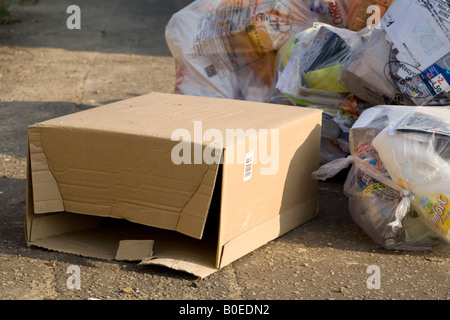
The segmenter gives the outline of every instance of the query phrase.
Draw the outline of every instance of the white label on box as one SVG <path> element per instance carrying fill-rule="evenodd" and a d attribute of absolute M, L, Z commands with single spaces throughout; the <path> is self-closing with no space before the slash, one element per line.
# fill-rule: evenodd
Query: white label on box
<path fill-rule="evenodd" d="M 248 152 L 246 155 L 245 161 L 244 174 L 244 181 L 246 181 L 250 179 L 252 175 L 253 157 L 253 152 Z"/>

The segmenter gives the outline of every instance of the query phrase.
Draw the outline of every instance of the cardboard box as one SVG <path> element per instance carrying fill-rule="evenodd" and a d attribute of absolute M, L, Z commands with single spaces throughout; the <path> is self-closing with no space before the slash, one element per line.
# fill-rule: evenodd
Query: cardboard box
<path fill-rule="evenodd" d="M 26 238 L 28 245 L 95 258 L 137 261 L 143 264 L 158 264 L 193 274 L 203 278 L 268 242 L 313 218 L 317 212 L 317 185 L 310 175 L 319 165 L 321 126 L 321 112 L 315 109 L 222 99 L 159 93 L 145 95 L 46 121 L 30 126 L 28 132 L 28 154 Z M 218 133 L 223 134 L 222 142 Z"/>

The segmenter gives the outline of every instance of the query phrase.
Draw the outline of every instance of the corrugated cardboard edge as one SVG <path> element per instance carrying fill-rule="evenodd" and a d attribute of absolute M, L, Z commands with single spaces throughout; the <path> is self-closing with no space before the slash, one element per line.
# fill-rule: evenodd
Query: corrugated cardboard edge
<path fill-rule="evenodd" d="M 209 165 L 197 190 L 181 212 L 178 223 L 175 230 L 181 233 L 198 239 L 202 238 L 205 225 L 217 179 L 217 175 L 219 170 L 219 163 L 214 163 Z M 216 148 L 216 153 L 223 154 L 223 149 Z M 198 210 L 199 206 L 205 208 L 204 212 Z M 204 202 L 206 202 L 206 206 L 200 205 Z"/>
<path fill-rule="evenodd" d="M 143 259 L 138 265 L 157 265 L 162 266 L 179 271 L 185 272 L 193 275 L 202 279 L 203 279 L 219 270 L 211 266 L 196 263 L 196 262 L 167 257 L 159 257 L 151 257 Z"/>

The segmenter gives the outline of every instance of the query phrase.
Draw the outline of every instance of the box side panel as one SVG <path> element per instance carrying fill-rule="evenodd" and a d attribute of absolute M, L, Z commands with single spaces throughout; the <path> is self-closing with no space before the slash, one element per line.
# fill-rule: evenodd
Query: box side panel
<path fill-rule="evenodd" d="M 235 238 L 231 240 L 223 246 L 221 255 L 217 262 L 217 266 L 221 268 L 239 258 L 271 241 L 314 218 L 317 214 L 317 203 L 316 199 L 311 199 L 294 208 L 290 209 L 279 216 L 271 219 L 239 235 Z"/>
<path fill-rule="evenodd" d="M 228 163 L 226 155 L 229 150 L 225 150 L 225 160 L 223 168 L 222 203 L 220 221 L 219 248 L 238 236 L 272 219 L 279 219 L 280 214 L 293 210 L 300 216 L 311 217 L 311 210 L 301 211 L 292 208 L 301 208 L 304 204 L 317 199 L 317 181 L 311 178 L 311 173 L 318 168 L 319 164 L 321 129 L 321 112 L 312 115 L 293 121 L 289 124 L 280 128 L 269 137 L 263 139 L 259 136 L 259 141 L 256 145 L 260 149 L 256 152 L 260 158 L 253 163 L 251 178 L 247 180 L 243 179 L 246 168 L 245 164 L 239 163 Z M 268 153 L 264 154 L 263 144 L 267 144 Z M 250 143 L 245 148 L 247 154 L 250 150 Z M 267 162 L 267 155 L 271 155 L 271 160 Z M 243 147 L 235 144 L 235 148 Z M 271 170 L 263 171 L 264 167 Z M 247 247 L 244 242 L 241 247 Z M 273 234 L 279 233 L 276 229 Z"/>

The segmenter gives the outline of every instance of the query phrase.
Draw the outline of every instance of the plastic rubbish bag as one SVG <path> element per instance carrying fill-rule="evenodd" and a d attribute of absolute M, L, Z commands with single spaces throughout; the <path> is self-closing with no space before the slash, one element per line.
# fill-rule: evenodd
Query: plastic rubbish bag
<path fill-rule="evenodd" d="M 308 106 L 312 108 L 318 108 L 322 110 L 322 129 L 321 140 L 320 161 L 321 165 L 346 156 L 350 154 L 349 138 L 349 133 L 351 128 L 360 115 L 366 108 L 370 107 L 362 101 L 357 98 L 353 98 L 352 100 L 342 103 L 338 106 Z"/>
<path fill-rule="evenodd" d="M 381 20 L 381 26 L 386 33 L 388 41 L 392 44 L 394 49 L 391 53 L 389 67 L 391 76 L 398 89 L 405 95 L 411 98 L 416 105 L 425 105 L 434 97 L 444 92 L 450 93 L 450 3 L 445 0 L 395 0 Z"/>
<path fill-rule="evenodd" d="M 336 106 L 352 99 L 352 95 L 341 80 L 341 68 L 354 50 L 363 43 L 359 33 L 345 29 L 338 28 L 322 23 L 315 23 L 312 27 L 300 32 L 286 42 L 278 52 L 274 77 L 270 94 L 266 101 L 272 101 L 277 100 L 279 95 L 285 96 L 298 105 L 332 105 Z"/>
<path fill-rule="evenodd" d="M 386 34 L 383 30 L 375 29 L 368 33 L 362 34 L 362 45 L 351 52 L 350 57 L 342 67 L 341 78 L 346 87 L 352 94 L 373 105 L 385 105 L 390 104 L 409 105 L 413 104 L 411 100 L 404 96 L 396 87 L 390 78 L 388 70 L 389 57 L 392 46 L 386 39 Z"/>
<path fill-rule="evenodd" d="M 380 29 L 375 29 L 363 37 L 363 46 L 353 52 L 352 56 L 343 67 L 342 79 L 349 91 L 364 100 L 374 105 L 383 104 L 415 105 L 419 106 L 428 105 L 442 105 L 440 100 L 447 100 L 450 92 L 450 19 L 450 3 L 440 0 L 395 0 L 390 6 L 381 20 Z"/>
<path fill-rule="evenodd" d="M 316 22 L 323 22 L 335 27 L 344 28 L 348 27 L 349 17 L 355 15 L 362 0 L 358 1 L 348 0 L 196 0 L 173 15 L 166 26 L 166 42 L 175 60 L 176 74 L 175 93 L 238 99 L 262 101 L 270 89 L 273 78 L 277 51 L 293 36 L 299 32 L 310 27 Z M 336 66 L 318 71 L 306 77 L 319 88 L 325 78 L 335 76 Z"/>
<path fill-rule="evenodd" d="M 265 102 L 295 105 L 322 109 L 324 129 L 322 133 L 321 154 L 320 163 L 326 163 L 349 153 L 348 140 L 348 134 L 351 127 L 363 110 L 368 107 L 365 102 L 355 97 L 347 89 L 341 79 L 341 68 L 353 51 L 362 43 L 361 36 L 357 32 L 331 26 L 323 23 L 317 22 L 311 27 L 298 33 L 284 44 L 282 48 L 278 51 L 274 79 Z"/>
<path fill-rule="evenodd" d="M 327 163 L 312 174 L 314 178 L 324 180 L 333 176 L 346 167 L 351 166 L 343 189 L 349 200 L 349 212 L 356 223 L 377 243 L 389 249 L 424 250 L 439 248 L 448 248 L 450 241 L 450 187 L 448 183 L 450 179 L 450 107 L 375 106 L 364 111 L 350 131 L 351 156 Z"/>
<path fill-rule="evenodd" d="M 176 68 L 176 82 L 175 93 L 261 101 L 269 88 L 272 81 L 276 52 L 291 35 L 311 25 L 318 18 L 312 14 L 306 0 L 197 0 L 173 15 L 166 26 L 166 41 L 175 60 Z"/>
<path fill-rule="evenodd" d="M 367 27 L 372 28 L 376 27 L 380 20 L 384 15 L 387 9 L 391 4 L 393 0 L 307 0 L 308 5 L 314 16 L 317 15 L 316 21 L 325 23 L 335 27 L 346 28 L 355 31 L 359 31 Z"/>

